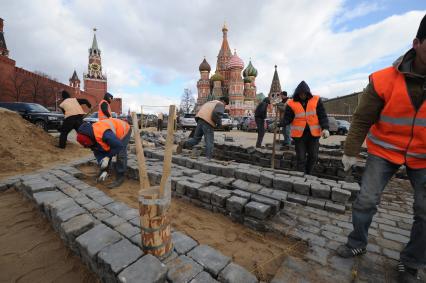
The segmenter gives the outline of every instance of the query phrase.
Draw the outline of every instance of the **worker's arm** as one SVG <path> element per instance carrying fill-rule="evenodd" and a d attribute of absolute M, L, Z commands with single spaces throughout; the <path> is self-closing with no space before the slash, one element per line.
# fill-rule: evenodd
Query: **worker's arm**
<path fill-rule="evenodd" d="M 109 113 L 108 108 L 108 104 L 107 102 L 103 102 L 101 105 L 101 110 L 105 116 L 107 116 L 109 118 L 111 117 L 111 113 Z"/>
<path fill-rule="evenodd" d="M 327 131 L 329 128 L 329 123 L 326 111 L 321 99 L 318 102 L 316 110 L 320 125 L 322 130 L 326 129 Z"/>
<path fill-rule="evenodd" d="M 212 119 L 215 124 L 219 127 L 222 125 L 222 117 L 224 113 L 225 108 L 223 104 L 221 103 L 217 103 L 212 113 Z"/>
<path fill-rule="evenodd" d="M 295 116 L 295 115 L 291 107 L 286 107 L 285 109 L 284 116 L 282 121 L 281 126 L 286 126 L 290 124 L 293 120 Z"/>
<path fill-rule="evenodd" d="M 361 95 L 361 99 L 352 118 L 352 121 L 348 135 L 346 139 L 345 144 L 344 154 L 348 156 L 355 157 L 359 155 L 360 149 L 371 126 L 377 121 L 384 106 L 384 101 L 379 97 L 374 89 L 373 83 L 371 81 L 364 90 L 363 94 Z"/>
<path fill-rule="evenodd" d="M 87 99 L 77 99 L 77 100 L 80 105 L 84 105 L 83 104 L 87 106 L 89 108 L 91 108 L 92 107 L 90 103 Z"/>
<path fill-rule="evenodd" d="M 103 135 L 102 140 L 110 146 L 110 151 L 108 152 L 108 156 L 111 157 L 115 156 L 116 155 L 120 152 L 123 147 L 123 144 L 121 140 L 117 138 L 115 134 L 110 130 L 106 130 Z"/>

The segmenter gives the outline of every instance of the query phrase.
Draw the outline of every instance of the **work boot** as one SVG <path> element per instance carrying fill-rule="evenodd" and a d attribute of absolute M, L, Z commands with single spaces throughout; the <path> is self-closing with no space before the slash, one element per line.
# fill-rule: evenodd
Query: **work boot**
<path fill-rule="evenodd" d="M 402 263 L 401 262 L 397 265 L 398 271 L 398 283 L 409 283 L 413 282 L 413 283 L 417 282 L 421 282 L 421 280 L 419 276 L 418 275 L 418 270 L 416 269 L 410 268 L 406 266 Z"/>
<path fill-rule="evenodd" d="M 124 175 L 120 175 L 122 174 L 118 175 L 117 174 L 116 180 L 114 182 L 107 186 L 108 188 L 112 189 L 118 187 L 123 184 L 125 178 Z"/>
<path fill-rule="evenodd" d="M 351 248 L 346 245 L 347 244 L 342 244 L 344 245 L 339 246 L 336 251 L 339 256 L 344 258 L 348 258 L 357 256 L 362 255 L 366 253 L 366 248 Z"/>

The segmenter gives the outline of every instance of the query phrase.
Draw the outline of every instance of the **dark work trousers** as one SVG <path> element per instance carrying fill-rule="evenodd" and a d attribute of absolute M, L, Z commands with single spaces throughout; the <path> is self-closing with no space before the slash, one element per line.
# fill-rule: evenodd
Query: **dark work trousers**
<path fill-rule="evenodd" d="M 185 142 L 183 147 L 186 148 L 191 148 L 196 145 L 200 142 L 203 136 L 204 136 L 206 155 L 207 158 L 210 159 L 213 157 L 214 143 L 214 128 L 208 123 L 201 119 L 197 119 L 197 125 L 195 129 L 191 134 L 193 133 L 193 135 L 190 139 Z"/>
<path fill-rule="evenodd" d="M 265 120 L 261 118 L 255 118 L 255 123 L 256 121 L 258 135 L 256 145 L 256 147 L 261 147 L 265 132 L 265 126 L 264 128 Z"/>
<path fill-rule="evenodd" d="M 162 131 L 163 127 L 163 120 L 162 119 L 158 119 L 157 122 L 157 131 Z"/>
<path fill-rule="evenodd" d="M 60 148 L 64 148 L 66 147 L 67 137 L 69 133 L 70 132 L 74 129 L 76 132 L 81 125 L 82 125 L 83 121 L 83 116 L 85 115 L 79 114 L 81 115 L 76 115 L 70 116 L 64 119 L 64 121 L 60 130 L 59 145 Z"/>
<path fill-rule="evenodd" d="M 297 162 L 297 170 L 303 172 L 307 174 L 311 174 L 314 167 L 317 162 L 318 157 L 319 145 L 319 137 L 313 137 L 310 132 L 309 128 L 307 126 L 301 138 L 294 138 Z"/>

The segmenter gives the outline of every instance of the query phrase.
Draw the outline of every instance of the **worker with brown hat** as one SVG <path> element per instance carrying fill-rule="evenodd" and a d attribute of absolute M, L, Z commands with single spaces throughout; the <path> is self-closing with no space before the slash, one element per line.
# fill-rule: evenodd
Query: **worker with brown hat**
<path fill-rule="evenodd" d="M 368 241 L 368 230 L 381 199 L 381 194 L 394 173 L 404 164 L 414 191 L 414 202 L 413 206 L 414 218 L 409 242 L 401 252 L 398 266 L 399 276 L 399 282 L 422 282 L 418 277 L 418 269 L 426 267 L 426 101 L 426 14 L 422 20 L 410 50 L 394 62 L 393 66 L 375 72 L 369 76 L 369 83 L 365 89 L 353 118 L 349 133 L 345 143 L 344 155 L 342 160 L 345 170 L 350 170 L 356 162 L 361 146 L 366 138 L 369 155 L 367 159 L 360 192 L 353 204 L 352 211 L 353 231 L 349 234 L 347 243 L 336 250 L 341 257 L 350 257 L 365 254 Z"/>
<path fill-rule="evenodd" d="M 206 150 L 206 156 L 209 160 L 213 157 L 214 141 L 214 127 L 221 127 L 221 120 L 225 110 L 225 106 L 229 104 L 229 97 L 222 96 L 217 100 L 209 101 L 203 104 L 200 109 L 196 115 L 197 126 L 194 131 L 193 137 L 186 141 L 181 141 L 178 146 L 177 153 L 181 153 L 182 148 L 191 148 L 199 143 L 204 135 L 205 144 Z"/>
<path fill-rule="evenodd" d="M 100 167 L 100 172 L 98 177 L 98 181 L 105 181 L 108 175 L 107 171 L 112 157 L 117 156 L 115 167 L 116 173 L 116 179 L 112 184 L 107 187 L 114 188 L 121 185 L 124 181 L 124 176 L 127 169 L 127 147 L 131 134 L 131 129 L 128 123 L 122 120 L 113 118 L 109 118 L 97 122 L 93 124 L 87 123 L 83 123 L 78 130 L 77 141 L 82 145 L 91 149 L 95 156 Z"/>

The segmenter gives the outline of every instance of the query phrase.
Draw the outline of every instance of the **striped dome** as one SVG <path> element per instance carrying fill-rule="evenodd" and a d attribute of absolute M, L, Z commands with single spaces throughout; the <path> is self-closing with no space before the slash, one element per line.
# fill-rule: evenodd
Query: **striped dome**
<path fill-rule="evenodd" d="M 244 77 L 247 77 L 251 76 L 256 77 L 258 73 L 257 70 L 258 69 L 255 69 L 251 62 L 251 60 L 248 65 L 244 71 L 243 74 Z"/>
<path fill-rule="evenodd" d="M 240 57 L 239 58 L 235 50 L 233 55 L 230 59 L 227 65 L 227 68 L 230 69 L 243 69 L 244 67 L 244 63 Z"/>

